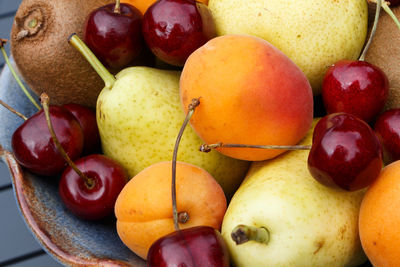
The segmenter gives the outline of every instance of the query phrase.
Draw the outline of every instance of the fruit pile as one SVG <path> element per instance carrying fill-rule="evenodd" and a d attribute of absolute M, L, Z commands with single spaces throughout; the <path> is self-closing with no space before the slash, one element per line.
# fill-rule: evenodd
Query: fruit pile
<path fill-rule="evenodd" d="M 14 132 L 11 142 L 14 156 L 20 165 L 44 179 L 59 177 L 59 195 L 69 212 L 84 220 L 116 219 L 116 230 L 121 240 L 133 253 L 146 260 L 148 266 L 308 266 L 359 266 L 368 260 L 375 266 L 400 266 L 397 226 L 400 220 L 396 212 L 400 181 L 400 108 L 397 61 L 389 63 L 381 58 L 380 50 L 388 49 L 385 25 L 397 25 L 399 29 L 390 32 L 393 42 L 398 42 L 400 24 L 396 17 L 399 11 L 396 1 L 369 3 L 364 0 L 332 1 L 232 0 L 124 0 L 50 1 L 24 0 L 18 10 L 11 33 L 11 50 L 17 67 L 24 80 L 40 98 L 40 104 L 21 86 L 39 111 L 29 119 L 1 102 L 26 121 Z"/>

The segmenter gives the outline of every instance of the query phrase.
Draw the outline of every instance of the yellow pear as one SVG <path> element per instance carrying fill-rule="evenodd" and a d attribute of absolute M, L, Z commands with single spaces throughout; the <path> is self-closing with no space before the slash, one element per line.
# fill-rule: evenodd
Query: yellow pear
<path fill-rule="evenodd" d="M 342 0 L 338 1 L 326 0 L 317 1 L 313 0 L 303 0 L 299 1 L 287 0 L 209 0 L 209 7 L 213 15 L 219 35 L 234 34 L 248 34 L 260 37 L 270 42 L 295 62 L 306 75 L 309 80 L 315 94 L 320 93 L 322 80 L 327 68 L 338 60 L 347 59 L 353 60 L 357 59 L 363 47 L 367 32 L 368 15 L 367 0 Z"/>
<path fill-rule="evenodd" d="M 316 181 L 309 173 L 307 166 L 308 151 L 301 150 L 288 152 L 272 160 L 252 163 L 248 174 L 229 204 L 222 226 L 222 234 L 227 243 L 235 266 L 250 266 L 254 267 L 263 266 L 302 266 L 306 267 L 317 266 L 357 266 L 366 260 L 360 242 L 358 231 L 358 214 L 364 191 L 349 192 L 327 187 Z M 247 232 L 246 236 L 251 236 L 250 240 L 241 244 L 235 244 L 234 239 L 239 242 L 243 235 L 242 231 Z M 311 145 L 311 131 L 302 143 Z"/>

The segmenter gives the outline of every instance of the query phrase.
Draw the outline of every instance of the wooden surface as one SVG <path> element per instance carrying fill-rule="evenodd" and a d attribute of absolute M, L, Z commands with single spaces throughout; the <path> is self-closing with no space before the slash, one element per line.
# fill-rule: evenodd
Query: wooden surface
<path fill-rule="evenodd" d="M 16 204 L 9 174 L 5 165 L 2 161 L 0 164 L 0 209 L 1 213 L 0 218 L 0 266 L 27 267 L 37 266 L 44 267 L 53 267 L 62 266 L 44 251 L 42 249 L 26 226 L 19 212 Z M 13 17 L 21 1 L 22 0 L 0 0 L 0 38 L 8 39 L 13 21 Z M 3 68 L 4 62 L 3 56 L 0 56 L 0 70 Z M 6 44 L 6 50 L 9 56 L 9 44 Z"/>

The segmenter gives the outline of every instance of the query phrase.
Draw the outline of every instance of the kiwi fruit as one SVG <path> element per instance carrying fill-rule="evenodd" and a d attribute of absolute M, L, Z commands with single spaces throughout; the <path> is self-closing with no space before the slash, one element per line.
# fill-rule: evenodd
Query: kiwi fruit
<path fill-rule="evenodd" d="M 388 100 L 384 110 L 395 108 L 400 108 L 400 31 L 390 16 L 381 8 L 380 16 L 376 32 L 373 38 L 371 45 L 368 50 L 365 59 L 368 62 L 377 66 L 383 70 L 389 79 L 389 87 L 390 85 Z M 400 6 L 391 8 L 394 14 L 400 19 Z"/>
<path fill-rule="evenodd" d="M 10 36 L 11 53 L 19 71 L 28 86 L 38 95 L 45 91 L 51 98 L 52 104 L 76 103 L 95 108 L 97 97 L 104 86 L 103 82 L 87 62 L 68 42 L 68 37 L 75 32 L 79 37 L 83 38 L 83 30 L 86 19 L 90 12 L 101 6 L 115 2 L 115 0 L 55 0 L 51 1 L 37 0 L 23 0 L 16 13 Z"/>

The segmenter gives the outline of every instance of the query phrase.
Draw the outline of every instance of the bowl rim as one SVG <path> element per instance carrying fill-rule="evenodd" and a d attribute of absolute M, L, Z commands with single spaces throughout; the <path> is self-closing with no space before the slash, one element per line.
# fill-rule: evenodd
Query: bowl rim
<path fill-rule="evenodd" d="M 88 259 L 79 257 L 68 253 L 56 245 L 46 233 L 35 221 L 32 209 L 28 203 L 25 192 L 27 191 L 27 183 L 24 179 L 24 172 L 12 153 L 6 150 L 0 145 L 0 157 L 7 166 L 11 177 L 14 194 L 18 207 L 26 225 L 46 252 L 62 264 L 70 266 L 103 266 L 118 267 L 116 266 L 125 267 L 132 267 L 132 265 L 126 262 L 119 260 L 95 258 Z"/>

